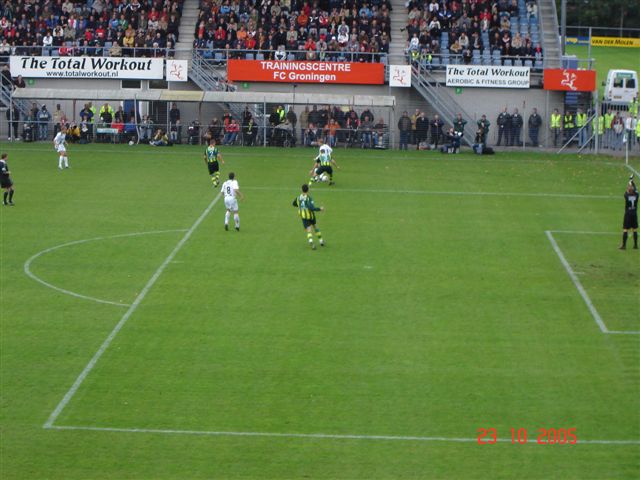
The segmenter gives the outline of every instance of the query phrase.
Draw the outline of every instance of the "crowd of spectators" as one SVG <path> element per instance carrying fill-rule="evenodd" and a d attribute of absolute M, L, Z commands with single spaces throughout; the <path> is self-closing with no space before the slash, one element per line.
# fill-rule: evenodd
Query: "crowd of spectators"
<path fill-rule="evenodd" d="M 538 23 L 538 8 L 535 0 L 477 0 L 460 2 L 456 0 L 428 0 L 424 1 L 410 0 L 408 4 L 407 45 L 407 55 L 410 61 L 431 64 L 447 63 L 470 64 L 510 64 L 534 66 L 535 62 L 542 60 L 543 52 L 539 42 Z"/>
<path fill-rule="evenodd" d="M 377 62 L 388 54 L 391 39 L 390 4 L 388 0 L 374 0 L 370 3 L 365 0 L 299 0 L 233 1 L 201 0 L 199 17 L 195 29 L 194 49 L 220 49 L 235 51 L 238 56 L 256 51 L 265 58 L 274 59 L 340 60 L 347 58 L 352 61 Z"/>
<path fill-rule="evenodd" d="M 258 123 L 247 106 L 238 119 L 234 118 L 232 113 L 227 111 L 221 119 L 214 117 L 203 131 L 202 139 L 206 142 L 212 138 L 224 145 L 241 144 L 247 146 L 262 145 L 264 141 L 270 146 L 317 146 L 321 141 L 335 147 L 340 144 L 348 147 L 371 148 L 387 148 L 389 144 L 389 136 L 388 127 L 382 118 L 375 119 L 373 112 L 368 107 L 359 114 L 352 108 L 347 107 L 317 106 L 305 106 L 304 110 L 298 114 L 291 108 L 286 109 L 280 105 L 274 107 L 263 125 Z"/>
<path fill-rule="evenodd" d="M 171 56 L 179 35 L 178 29 L 184 0 L 43 0 L 39 1 L 21 0 L 12 1 L 6 0 L 0 6 L 0 62 L 11 54 L 22 55 L 58 55 L 63 56 L 78 55 L 101 56 Z"/>

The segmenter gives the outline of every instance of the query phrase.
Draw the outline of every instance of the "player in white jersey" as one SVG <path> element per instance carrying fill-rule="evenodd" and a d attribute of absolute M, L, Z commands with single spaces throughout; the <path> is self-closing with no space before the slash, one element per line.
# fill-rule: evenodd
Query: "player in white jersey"
<path fill-rule="evenodd" d="M 239 185 L 237 180 L 235 180 L 235 174 L 231 171 L 229 174 L 229 179 L 223 183 L 221 190 L 224 196 L 224 201 L 226 209 L 225 220 L 224 226 L 227 231 L 229 228 L 229 220 L 232 212 L 233 213 L 236 232 L 240 230 L 240 220 L 238 212 L 238 198 L 243 199 L 244 197 L 242 193 L 239 189 Z"/>
<path fill-rule="evenodd" d="M 53 141 L 54 145 L 54 149 L 58 152 L 59 156 L 59 169 L 65 168 L 69 168 L 68 159 L 66 149 L 66 136 L 67 128 L 64 126 L 62 126 L 60 131 L 58 132 Z"/>
<path fill-rule="evenodd" d="M 332 156 L 332 152 L 333 150 L 328 144 L 324 143 L 324 139 L 320 139 L 321 144 L 319 148 L 319 155 L 323 155 L 324 154 L 329 156 L 330 157 Z"/>
<path fill-rule="evenodd" d="M 314 160 L 314 164 L 310 172 L 311 177 L 309 181 L 309 185 L 315 182 L 329 182 L 329 185 L 334 185 L 333 178 L 333 166 L 339 168 L 332 156 L 332 148 L 326 144 L 322 144 L 319 148 L 319 155 Z"/>

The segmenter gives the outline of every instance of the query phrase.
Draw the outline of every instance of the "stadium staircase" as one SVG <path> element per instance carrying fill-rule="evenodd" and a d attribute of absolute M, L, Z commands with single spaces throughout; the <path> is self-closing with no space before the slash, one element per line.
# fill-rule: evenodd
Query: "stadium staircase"
<path fill-rule="evenodd" d="M 538 0 L 538 10 L 540 26 L 542 34 L 541 43 L 544 54 L 544 64 L 545 68 L 561 68 L 561 47 L 560 43 L 558 22 L 556 4 L 555 0 Z"/>
<path fill-rule="evenodd" d="M 467 122 L 467 126 L 462 140 L 470 146 L 473 145 L 475 138 L 475 123 L 473 117 L 466 112 L 451 96 L 448 91 L 450 89 L 438 82 L 429 69 L 421 65 L 412 65 L 412 85 L 416 90 L 428 103 L 435 113 L 437 113 L 446 125 L 452 125 L 459 112 Z"/>
<path fill-rule="evenodd" d="M 182 14 L 180 19 L 179 30 L 180 34 L 179 39 L 176 45 L 176 59 L 188 60 L 191 61 L 191 55 L 193 44 L 195 28 L 199 13 L 199 0 L 185 0 L 183 6 Z"/>
<path fill-rule="evenodd" d="M 3 85 L 0 89 L 0 110 L 4 116 L 6 110 L 11 106 L 11 89 Z M 17 99 L 13 99 L 13 103 L 17 106 L 21 116 L 21 120 L 23 120 L 30 117 L 30 107 L 29 103 L 22 99 Z"/>
<path fill-rule="evenodd" d="M 406 31 L 402 31 L 406 28 L 408 21 L 408 15 L 404 0 L 391 0 L 391 5 L 392 9 L 390 13 L 391 25 L 391 40 L 389 48 L 389 65 L 403 65 L 407 64 L 405 55 L 406 39 Z"/>

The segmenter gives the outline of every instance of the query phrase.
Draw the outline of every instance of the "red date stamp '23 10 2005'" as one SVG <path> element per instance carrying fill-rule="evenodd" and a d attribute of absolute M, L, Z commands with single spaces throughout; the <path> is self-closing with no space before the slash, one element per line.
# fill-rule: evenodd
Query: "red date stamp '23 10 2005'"
<path fill-rule="evenodd" d="M 529 439 L 529 432 L 524 428 L 511 428 L 511 444 L 525 444 L 529 443 L 543 445 L 573 445 L 578 442 L 576 428 L 540 428 L 536 430 L 537 437 Z M 478 428 L 477 433 L 477 443 L 480 445 L 491 445 L 495 444 L 499 441 L 504 443 L 509 441 L 506 439 L 499 439 L 496 428 Z"/>

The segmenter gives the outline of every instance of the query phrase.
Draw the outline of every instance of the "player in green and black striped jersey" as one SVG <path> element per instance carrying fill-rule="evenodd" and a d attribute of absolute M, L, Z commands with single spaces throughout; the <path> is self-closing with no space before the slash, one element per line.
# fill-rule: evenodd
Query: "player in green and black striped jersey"
<path fill-rule="evenodd" d="M 224 164 L 223 158 L 216 145 L 215 139 L 211 139 L 208 146 L 205 151 L 204 156 L 204 160 L 207 165 L 209 173 L 214 188 L 219 185 L 219 179 L 220 175 L 219 168 L 219 161 Z"/>
<path fill-rule="evenodd" d="M 294 207 L 298 208 L 298 213 L 302 221 L 304 229 L 307 233 L 307 238 L 311 248 L 315 250 L 316 248 L 313 238 L 313 232 L 315 232 L 321 246 L 325 245 L 320 231 L 316 224 L 316 212 L 325 210 L 323 207 L 316 207 L 313 200 L 309 195 L 309 186 L 306 184 L 302 184 L 302 193 L 294 199 L 293 204 Z"/>
<path fill-rule="evenodd" d="M 332 149 L 329 145 L 323 144 L 319 147 L 319 155 L 314 160 L 314 165 L 310 172 L 311 177 L 309 181 L 309 186 L 314 182 L 323 182 L 328 181 L 330 185 L 334 185 L 333 178 L 333 166 L 339 168 L 332 156 Z M 322 138 L 318 141 L 322 143 Z"/>

